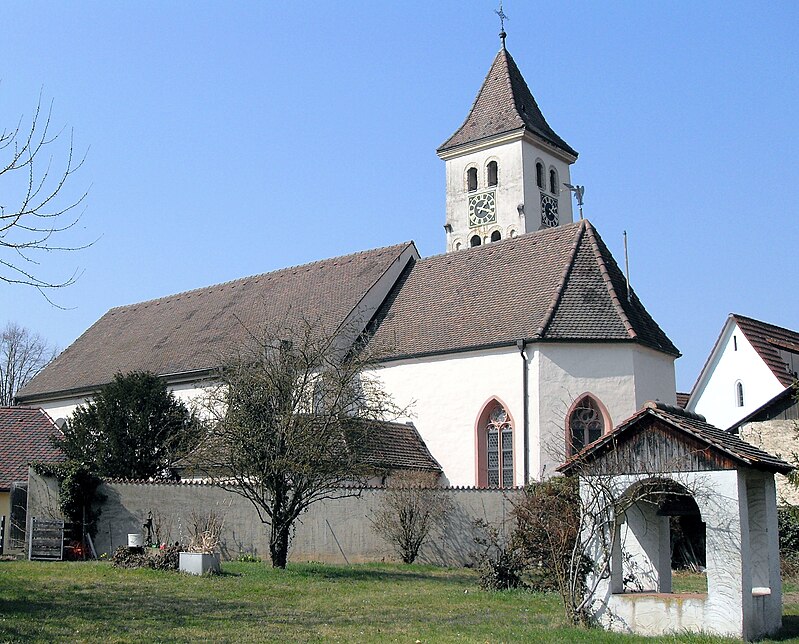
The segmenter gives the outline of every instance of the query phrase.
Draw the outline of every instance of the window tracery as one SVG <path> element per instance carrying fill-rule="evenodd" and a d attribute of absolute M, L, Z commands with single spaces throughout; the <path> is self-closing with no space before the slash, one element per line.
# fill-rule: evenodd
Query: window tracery
<path fill-rule="evenodd" d="M 569 436 L 568 455 L 574 454 L 590 443 L 600 438 L 604 434 L 605 424 L 603 415 L 597 402 L 590 396 L 584 396 L 573 409 L 569 417 Z"/>

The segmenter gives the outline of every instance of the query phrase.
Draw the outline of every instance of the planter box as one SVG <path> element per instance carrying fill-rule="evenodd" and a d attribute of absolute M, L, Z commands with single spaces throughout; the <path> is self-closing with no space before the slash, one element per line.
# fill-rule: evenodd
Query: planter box
<path fill-rule="evenodd" d="M 219 573 L 221 569 L 220 564 L 220 553 L 214 553 L 213 554 L 205 553 L 179 552 L 179 570 L 194 575 L 203 575 L 213 573 Z"/>

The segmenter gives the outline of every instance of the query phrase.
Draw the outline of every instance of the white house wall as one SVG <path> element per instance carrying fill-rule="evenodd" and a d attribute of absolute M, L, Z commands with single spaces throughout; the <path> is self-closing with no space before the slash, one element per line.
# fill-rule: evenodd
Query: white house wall
<path fill-rule="evenodd" d="M 757 409 L 763 404 L 781 392 L 784 388 L 735 323 L 730 321 L 726 326 L 696 389 L 692 394 L 688 409 L 704 416 L 708 422 L 721 428 L 727 428 Z M 742 382 L 744 390 L 744 406 L 738 407 L 736 397 L 736 384 L 738 380 Z"/>

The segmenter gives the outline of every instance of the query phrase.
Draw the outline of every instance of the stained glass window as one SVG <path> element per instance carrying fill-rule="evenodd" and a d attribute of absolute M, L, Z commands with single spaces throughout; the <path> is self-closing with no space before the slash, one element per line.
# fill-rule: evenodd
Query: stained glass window
<path fill-rule="evenodd" d="M 604 432 L 604 420 L 596 402 L 590 396 L 586 396 L 580 401 L 571 414 L 569 424 L 571 444 L 570 449 L 570 454 L 574 454 L 590 443 L 600 438 Z"/>
<path fill-rule="evenodd" d="M 506 411 L 501 405 L 497 405 L 490 413 L 489 421 L 486 427 L 487 467 L 487 484 L 492 487 L 513 487 L 513 430 Z"/>

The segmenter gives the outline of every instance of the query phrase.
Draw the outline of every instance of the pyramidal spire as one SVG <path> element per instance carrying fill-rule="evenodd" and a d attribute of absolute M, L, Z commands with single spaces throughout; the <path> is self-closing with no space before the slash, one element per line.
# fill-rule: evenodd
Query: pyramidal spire
<path fill-rule="evenodd" d="M 439 154 L 456 147 L 498 135 L 524 129 L 575 158 L 579 154 L 556 134 L 546 121 L 523 77 L 515 62 L 505 47 L 504 27 L 500 34 L 503 45 L 497 54 L 466 119 L 457 131 L 436 150 Z"/>

